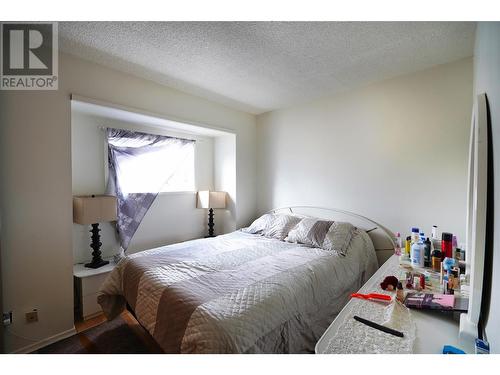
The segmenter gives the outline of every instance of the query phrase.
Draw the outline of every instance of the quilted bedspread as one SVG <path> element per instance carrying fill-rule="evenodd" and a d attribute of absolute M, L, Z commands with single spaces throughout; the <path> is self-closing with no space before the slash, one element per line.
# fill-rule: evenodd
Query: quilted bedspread
<path fill-rule="evenodd" d="M 358 290 L 377 268 L 377 261 L 372 242 L 365 232 L 357 230 L 344 257 L 333 252 L 263 237 L 238 231 L 212 238 L 189 241 L 145 251 L 128 256 L 115 267 L 101 288 L 98 300 L 109 320 L 113 319 L 129 304 L 141 325 L 145 327 L 166 353 L 296 353 L 313 352 L 315 343 L 348 300 L 350 293 Z"/>

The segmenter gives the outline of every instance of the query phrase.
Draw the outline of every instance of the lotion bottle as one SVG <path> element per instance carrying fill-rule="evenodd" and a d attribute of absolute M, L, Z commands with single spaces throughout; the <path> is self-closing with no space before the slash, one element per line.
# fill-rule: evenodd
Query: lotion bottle
<path fill-rule="evenodd" d="M 425 251 L 424 246 L 425 248 L 423 241 L 418 241 L 420 242 L 413 243 L 411 247 L 411 263 L 412 267 L 424 267 L 424 253 Z"/>

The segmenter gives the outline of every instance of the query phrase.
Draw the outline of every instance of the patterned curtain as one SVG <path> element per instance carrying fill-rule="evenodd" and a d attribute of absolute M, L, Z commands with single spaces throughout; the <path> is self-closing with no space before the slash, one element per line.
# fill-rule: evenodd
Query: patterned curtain
<path fill-rule="evenodd" d="M 120 243 L 123 249 L 127 249 L 133 236 L 150 207 L 163 187 L 174 174 L 183 161 L 193 153 L 195 141 L 165 136 L 156 135 L 119 129 L 107 128 L 108 158 L 109 174 L 107 190 L 107 194 L 116 196 L 118 203 L 117 231 Z"/>

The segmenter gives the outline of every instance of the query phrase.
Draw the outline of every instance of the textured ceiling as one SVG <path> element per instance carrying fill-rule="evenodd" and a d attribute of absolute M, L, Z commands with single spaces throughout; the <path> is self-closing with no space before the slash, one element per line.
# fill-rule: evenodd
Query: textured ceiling
<path fill-rule="evenodd" d="M 63 22 L 59 24 L 60 48 L 65 52 L 199 96 L 251 113 L 260 113 L 297 104 L 358 87 L 377 81 L 460 59 L 472 55 L 475 23 L 458 22 L 160 22 Z"/>

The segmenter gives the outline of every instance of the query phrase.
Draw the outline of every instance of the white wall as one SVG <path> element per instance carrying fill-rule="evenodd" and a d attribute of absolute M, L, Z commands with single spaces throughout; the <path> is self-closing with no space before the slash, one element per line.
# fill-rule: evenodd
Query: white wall
<path fill-rule="evenodd" d="M 368 87 L 296 107 L 274 111 L 258 116 L 258 211 L 262 213 L 274 207 L 293 205 L 307 205 L 338 208 L 356 212 L 380 222 L 394 231 L 408 233 L 410 226 L 421 226 L 428 234 L 435 223 L 440 229 L 458 233 L 459 241 L 465 239 L 465 226 L 468 143 L 472 103 L 472 59 L 467 59 L 372 85 Z"/>
<path fill-rule="evenodd" d="M 228 135 L 214 138 L 214 167 L 214 180 L 215 190 L 228 192 L 226 201 L 227 205 L 227 210 L 215 210 L 214 220 L 215 226 L 215 233 L 228 233 L 237 229 L 234 215 L 235 209 L 241 200 L 237 198 L 236 181 L 236 171 L 237 173 L 235 154 L 236 156 L 236 143 L 233 135 Z"/>
<path fill-rule="evenodd" d="M 500 22 L 480 22 L 476 31 L 474 66 L 474 95 L 486 93 L 488 98 L 493 137 L 494 197 L 494 251 L 493 258 L 487 261 L 493 262 L 492 269 L 493 290 L 491 294 L 490 305 L 486 327 L 486 332 L 491 351 L 495 353 L 500 353 L 500 296 L 498 289 L 500 282 L 500 162 Z"/>
<path fill-rule="evenodd" d="M 33 348 L 44 340 L 71 333 L 73 328 L 72 180 L 71 165 L 71 116 L 70 93 L 139 109 L 184 122 L 199 123 L 210 127 L 231 129 L 236 135 L 236 187 L 240 202 L 236 208 L 236 226 L 246 225 L 255 215 L 255 117 L 167 87 L 72 57 L 60 53 L 59 66 L 59 90 L 54 92 L 42 91 L 0 91 L 0 164 L 2 180 L 0 198 L 2 255 L 3 308 L 14 312 L 14 321 L 4 336 L 7 351 Z M 40 322 L 28 324 L 24 322 L 24 312 L 38 307 Z"/>
<path fill-rule="evenodd" d="M 140 250 L 201 237 L 206 234 L 206 210 L 196 209 L 196 190 L 214 190 L 214 137 L 186 134 L 147 125 L 121 121 L 72 110 L 72 184 L 73 195 L 101 194 L 105 192 L 106 183 L 105 179 L 107 163 L 107 150 L 105 146 L 103 126 L 147 132 L 158 134 L 188 138 L 196 140 L 195 151 L 195 190 L 191 192 L 160 193 L 147 213 L 133 238 L 127 251 L 128 255 Z M 89 227 L 73 223 L 73 254 L 75 264 L 90 261 L 91 256 Z M 109 223 L 100 223 L 103 257 L 110 257 L 119 252 L 119 245 L 115 233 L 114 226 Z M 232 177 L 235 184 L 235 171 L 234 166 L 232 171 L 227 171 Z M 234 154 L 227 157 L 234 159 Z"/>

